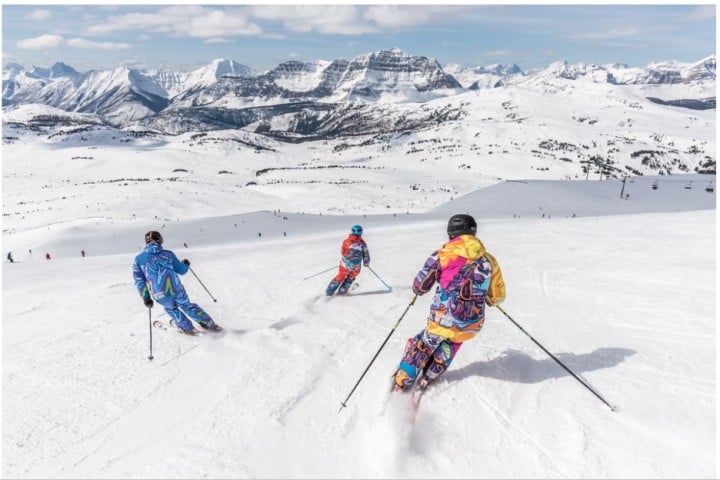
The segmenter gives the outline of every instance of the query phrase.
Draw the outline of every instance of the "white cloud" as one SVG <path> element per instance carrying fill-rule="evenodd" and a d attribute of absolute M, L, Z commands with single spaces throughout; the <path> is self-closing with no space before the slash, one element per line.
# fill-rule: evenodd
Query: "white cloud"
<path fill-rule="evenodd" d="M 375 5 L 367 8 L 363 15 L 367 19 L 382 27 L 397 28 L 421 25 L 432 20 L 439 9 L 431 7 L 421 6 L 385 5 Z M 443 12 L 447 8 L 442 8 Z"/>
<path fill-rule="evenodd" d="M 467 21 L 470 15 L 478 23 L 493 10 L 483 10 L 483 16 L 478 16 L 478 10 L 476 6 L 468 5 L 453 5 L 449 6 L 441 5 L 373 5 L 366 8 L 363 16 L 381 28 L 399 28 L 414 27 L 437 22 L 454 23 Z"/>
<path fill-rule="evenodd" d="M 32 11 L 32 12 L 25 16 L 26 19 L 36 21 L 43 21 L 49 18 L 51 14 L 49 10 L 43 9 L 36 9 Z"/>
<path fill-rule="evenodd" d="M 180 36 L 188 36 L 204 38 L 214 38 L 243 35 L 262 35 L 262 29 L 257 25 L 248 21 L 245 14 L 245 10 L 239 9 L 223 10 L 194 5 L 180 5 L 162 8 L 152 13 L 131 13 L 109 17 L 106 21 L 91 26 L 88 30 L 88 34 L 99 35 L 117 31 L 140 30 L 146 30 Z"/>
<path fill-rule="evenodd" d="M 680 19 L 687 21 L 699 21 L 715 19 L 716 15 L 716 7 L 713 5 L 702 5 L 696 7 L 692 12 L 685 16 Z"/>
<path fill-rule="evenodd" d="M 603 31 L 583 33 L 582 34 L 570 35 L 569 38 L 579 40 L 605 40 L 614 39 L 622 37 L 635 36 L 639 34 L 639 30 L 635 27 L 620 26 L 622 27 L 611 28 Z"/>
<path fill-rule="evenodd" d="M 270 40 L 283 40 L 287 38 L 287 36 L 279 33 L 267 33 L 262 36 L 262 38 Z"/>
<path fill-rule="evenodd" d="M 21 40 L 17 42 L 18 48 L 35 50 L 50 49 L 62 46 L 68 46 L 78 48 L 87 49 L 104 50 L 111 51 L 128 49 L 132 45 L 125 43 L 99 42 L 90 41 L 80 38 L 73 38 L 66 41 L 61 35 L 51 35 L 48 34 L 33 38 Z"/>
<path fill-rule="evenodd" d="M 45 34 L 34 38 L 19 40 L 16 44 L 18 48 L 25 49 L 37 50 L 53 48 L 60 46 L 63 42 L 63 37 L 58 35 Z"/>
<path fill-rule="evenodd" d="M 350 5 L 265 5 L 252 7 L 252 14 L 259 19 L 281 21 L 287 30 L 304 33 L 313 32 L 323 34 L 333 34 L 354 35 L 377 32 L 377 28 L 373 26 L 363 17 L 362 13 L 356 6 Z"/>
<path fill-rule="evenodd" d="M 12 62 L 18 62 L 18 60 L 14 55 L 3 52 L 2 55 L 2 60 L 3 64 L 6 64 Z"/>
<path fill-rule="evenodd" d="M 179 33 L 184 33 L 194 37 L 209 37 L 226 36 L 249 35 L 258 35 L 262 33 L 262 29 L 258 25 L 248 22 L 244 16 L 233 12 L 228 12 L 221 10 L 204 11 L 199 15 L 193 18 L 186 24 L 182 24 L 176 25 L 175 31 Z"/>
<path fill-rule="evenodd" d="M 208 38 L 202 43 L 209 44 L 224 44 L 233 43 L 233 41 L 229 39 L 216 37 L 217 38 Z"/>
<path fill-rule="evenodd" d="M 483 52 L 483 55 L 490 57 L 510 57 L 516 54 L 515 53 L 515 52 L 511 50 L 487 50 Z"/>
<path fill-rule="evenodd" d="M 73 47 L 87 49 L 106 50 L 111 51 L 128 49 L 132 45 L 124 43 L 98 42 L 88 41 L 84 39 L 78 38 L 68 39 L 67 44 Z"/>

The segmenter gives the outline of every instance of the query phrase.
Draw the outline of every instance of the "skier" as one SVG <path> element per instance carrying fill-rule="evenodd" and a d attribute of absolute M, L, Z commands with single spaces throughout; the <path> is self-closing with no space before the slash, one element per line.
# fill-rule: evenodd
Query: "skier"
<path fill-rule="evenodd" d="M 342 242 L 341 253 L 342 257 L 339 266 L 338 274 L 332 279 L 326 289 L 326 296 L 333 296 L 336 292 L 341 295 L 346 293 L 361 270 L 361 262 L 365 267 L 369 267 L 370 262 L 369 251 L 365 242 L 361 237 L 363 233 L 363 228 L 359 225 L 353 225 L 349 236 Z"/>
<path fill-rule="evenodd" d="M 86 257 L 86 253 L 83 248 L 81 251 L 81 255 L 84 259 L 85 255 Z"/>
<path fill-rule="evenodd" d="M 145 236 L 146 249 L 136 256 L 133 266 L 133 277 L 135 285 L 145 304 L 150 309 L 153 305 L 153 298 L 164 307 L 174 324 L 184 333 L 190 335 L 196 335 L 197 331 L 190 320 L 195 320 L 202 328 L 210 330 L 221 330 L 204 310 L 190 301 L 186 292 L 178 276 L 187 273 L 190 263 L 186 258 L 181 263 L 173 252 L 162 248 L 163 238 L 158 231 L 150 231 Z"/>
<path fill-rule="evenodd" d="M 12 253 L 10 252 L 8 252 L 7 259 L 8 259 L 10 263 L 14 263 L 14 258 L 13 260 Z"/>
<path fill-rule="evenodd" d="M 427 293 L 437 281 L 438 284 L 428 318 L 426 328 L 412 338 L 408 339 L 400 365 L 393 377 L 393 391 L 403 391 L 417 382 L 417 388 L 424 390 L 430 383 L 447 370 L 462 344 L 476 335 L 483 326 L 485 305 L 495 306 L 505 299 L 505 285 L 500 268 L 494 257 L 489 254 L 476 236 L 477 224 L 472 216 L 461 214 L 450 217 L 447 228 L 449 241 L 429 257 L 413 282 L 413 290 L 418 296 Z"/>
<path fill-rule="evenodd" d="M 50 256 L 49 252 L 46 252 L 45 258 L 47 259 L 45 260 L 51 260 L 51 256 Z"/>

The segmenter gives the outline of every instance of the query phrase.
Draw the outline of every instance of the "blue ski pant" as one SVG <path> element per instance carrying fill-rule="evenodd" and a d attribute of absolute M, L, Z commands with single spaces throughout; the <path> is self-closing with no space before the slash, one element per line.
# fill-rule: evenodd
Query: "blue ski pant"
<path fill-rule="evenodd" d="M 176 326 L 184 331 L 188 331 L 194 328 L 191 319 L 205 326 L 212 327 L 214 323 L 210 316 L 200 307 L 196 304 L 190 301 L 184 289 L 181 289 L 176 295 L 162 298 L 155 301 L 163 306 L 165 310 L 171 318 L 172 321 Z"/>

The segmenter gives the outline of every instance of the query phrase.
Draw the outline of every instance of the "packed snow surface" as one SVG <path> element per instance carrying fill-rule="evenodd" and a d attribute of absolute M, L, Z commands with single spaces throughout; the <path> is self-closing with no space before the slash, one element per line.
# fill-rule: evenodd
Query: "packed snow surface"
<path fill-rule="evenodd" d="M 12 250 L 16 263 L 3 263 L 3 477 L 20 478 L 715 478 L 715 193 L 705 190 L 715 176 L 661 177 L 656 191 L 651 178 L 635 179 L 627 199 L 619 199 L 620 182 L 504 182 L 420 214 L 321 215 L 272 211 L 174 221 L 163 230 L 165 247 L 192 261 L 193 273 L 182 277 L 190 296 L 226 329 L 224 334 L 194 338 L 153 328 L 151 362 L 149 319 L 168 319 L 159 306 L 147 311 L 132 285 L 131 266 L 145 231 L 160 225 L 144 220 L 122 220 L 100 230 L 81 216 L 56 226 L 51 211 L 34 221 L 48 226 L 3 234 L 4 251 Z M 414 426 L 408 421 L 409 399 L 389 393 L 389 380 L 400 359 L 405 340 L 423 328 L 432 295 L 421 297 L 409 310 L 342 411 L 339 407 L 412 299 L 411 281 L 429 254 L 444 242 L 448 214 L 467 211 L 479 219 L 478 235 L 503 268 L 509 294 L 502 307 L 529 334 L 618 409 L 613 412 L 538 347 L 496 309 L 489 309 L 484 330 L 461 350 L 449 371 L 426 394 Z M 340 244 L 353 223 L 363 223 L 373 269 L 363 269 L 352 295 L 327 300 L 322 293 L 334 271 L 306 278 L 337 265 Z M 113 212 L 119 218 L 131 218 L 130 210 Z M 43 256 L 46 250 L 59 253 L 48 262 Z"/>

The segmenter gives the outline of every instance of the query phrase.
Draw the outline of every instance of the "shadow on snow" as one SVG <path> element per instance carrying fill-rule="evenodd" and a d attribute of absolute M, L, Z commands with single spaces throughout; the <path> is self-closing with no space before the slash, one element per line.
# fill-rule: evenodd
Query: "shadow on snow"
<path fill-rule="evenodd" d="M 356 293 L 351 293 L 344 296 L 353 297 L 366 295 L 370 295 L 385 294 L 391 293 L 391 290 L 375 290 L 371 291 L 368 291 Z"/>
<path fill-rule="evenodd" d="M 500 380 L 523 383 L 535 383 L 571 375 L 566 371 L 551 358 L 547 358 L 539 360 L 531 357 L 527 354 L 516 350 L 507 350 L 499 356 L 489 361 L 477 361 L 456 370 L 450 370 L 442 376 L 448 382 L 456 382 L 468 377 L 477 376 L 493 378 Z M 636 353 L 634 350 L 623 348 L 600 348 L 590 353 L 578 355 L 571 353 L 554 354 L 558 359 L 577 375 L 582 378 L 581 373 L 590 371 L 613 367 L 621 363 L 628 357 Z"/>

